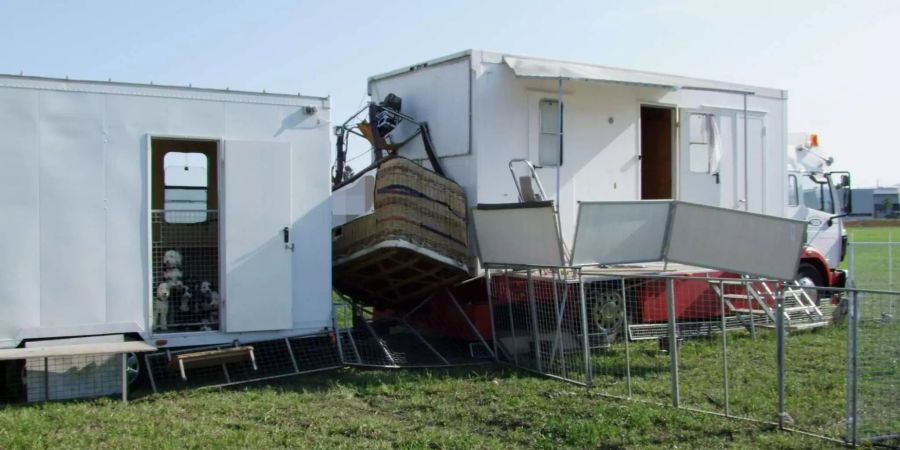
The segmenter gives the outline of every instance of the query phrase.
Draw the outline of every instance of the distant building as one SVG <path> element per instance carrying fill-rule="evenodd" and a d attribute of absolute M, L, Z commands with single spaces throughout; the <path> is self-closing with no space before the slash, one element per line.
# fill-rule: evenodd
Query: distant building
<path fill-rule="evenodd" d="M 897 218 L 900 214 L 900 193 L 898 193 L 898 187 L 854 188 L 852 192 L 852 204 L 853 210 L 851 216 L 855 217 L 882 218 Z"/>

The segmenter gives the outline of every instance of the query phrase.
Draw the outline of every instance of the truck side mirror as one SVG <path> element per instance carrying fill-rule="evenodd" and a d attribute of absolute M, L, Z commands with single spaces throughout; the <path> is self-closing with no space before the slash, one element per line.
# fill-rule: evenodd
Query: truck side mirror
<path fill-rule="evenodd" d="M 852 213 L 852 190 L 849 185 L 847 185 L 841 189 L 842 196 L 841 201 L 841 215 L 848 215 Z"/>
<path fill-rule="evenodd" d="M 832 172 L 826 175 L 834 186 L 835 191 L 840 197 L 840 216 L 848 216 L 852 211 L 852 198 L 851 177 L 849 172 Z M 839 182 L 835 185 L 833 180 L 838 175 L 840 175 Z"/>

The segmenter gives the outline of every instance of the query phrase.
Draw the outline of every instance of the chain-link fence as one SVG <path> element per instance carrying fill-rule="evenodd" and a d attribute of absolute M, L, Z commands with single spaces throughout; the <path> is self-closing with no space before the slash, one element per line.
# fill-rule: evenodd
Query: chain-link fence
<path fill-rule="evenodd" d="M 498 356 L 521 368 L 588 386 L 608 396 L 672 405 L 681 408 L 769 423 L 839 441 L 886 440 L 900 432 L 898 328 L 893 316 L 900 293 L 853 290 L 801 289 L 800 285 L 748 278 L 718 277 L 703 272 L 678 276 L 622 276 L 584 269 L 502 267 L 489 270 L 488 292 L 493 309 L 494 335 Z M 859 307 L 855 317 L 843 313 Z"/>

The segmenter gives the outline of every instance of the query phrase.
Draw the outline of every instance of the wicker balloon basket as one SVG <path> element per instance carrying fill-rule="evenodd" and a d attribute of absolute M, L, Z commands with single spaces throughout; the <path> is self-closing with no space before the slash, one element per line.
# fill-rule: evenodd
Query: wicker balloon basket
<path fill-rule="evenodd" d="M 374 212 L 358 218 L 333 229 L 333 281 L 336 289 L 361 303 L 375 306 L 398 308 L 420 301 L 442 288 L 455 284 L 468 276 L 470 253 L 468 248 L 466 202 L 462 187 L 454 182 L 420 166 L 406 158 L 394 157 L 383 161 L 377 168 L 374 198 Z"/>

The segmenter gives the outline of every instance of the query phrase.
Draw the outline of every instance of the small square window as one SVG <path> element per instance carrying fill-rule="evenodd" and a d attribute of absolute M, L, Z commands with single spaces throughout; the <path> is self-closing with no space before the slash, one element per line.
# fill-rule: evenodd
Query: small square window
<path fill-rule="evenodd" d="M 709 131 L 708 114 L 691 114 L 690 117 L 689 129 L 690 133 L 690 143 L 705 144 L 709 144 Z"/>

